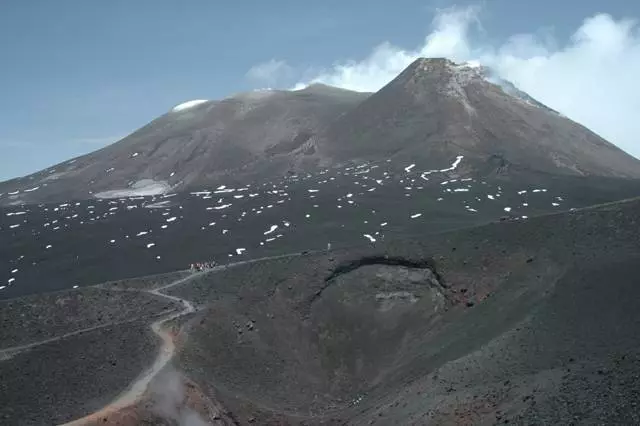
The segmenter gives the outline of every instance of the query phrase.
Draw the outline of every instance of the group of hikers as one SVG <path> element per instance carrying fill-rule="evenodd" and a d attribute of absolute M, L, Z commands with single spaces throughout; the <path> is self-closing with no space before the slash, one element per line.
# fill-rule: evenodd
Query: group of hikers
<path fill-rule="evenodd" d="M 215 261 L 210 261 L 208 262 L 199 262 L 190 264 L 190 271 L 193 272 L 200 272 L 208 270 L 213 268 L 217 265 Z"/>

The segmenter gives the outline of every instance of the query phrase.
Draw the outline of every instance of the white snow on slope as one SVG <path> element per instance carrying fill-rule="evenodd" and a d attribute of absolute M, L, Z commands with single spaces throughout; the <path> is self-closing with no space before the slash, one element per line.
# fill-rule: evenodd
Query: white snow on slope
<path fill-rule="evenodd" d="M 169 191 L 172 187 L 165 181 L 156 181 L 152 179 L 144 179 L 133 184 L 130 188 L 109 190 L 94 194 L 95 197 L 101 199 L 126 198 L 126 197 L 145 196 L 161 195 Z"/>
<path fill-rule="evenodd" d="M 464 157 L 465 156 L 459 155 L 456 158 L 456 159 L 452 164 L 450 168 L 442 169 L 439 171 L 442 172 L 452 171 L 456 169 Z"/>
<path fill-rule="evenodd" d="M 143 206 L 148 209 L 163 208 L 169 207 L 169 205 L 170 201 L 166 200 L 168 201 L 163 201 L 155 203 L 147 204 Z"/>
<path fill-rule="evenodd" d="M 182 111 L 196 106 L 203 103 L 208 102 L 208 100 L 191 100 L 186 102 L 185 102 L 178 105 L 173 108 L 172 111 L 175 112 Z"/>
<path fill-rule="evenodd" d="M 270 229 L 268 231 L 264 232 L 264 235 L 268 235 L 272 233 L 277 229 L 278 229 L 278 225 L 271 225 Z"/>
<path fill-rule="evenodd" d="M 213 207 L 214 208 L 212 209 L 219 210 L 225 209 L 232 206 L 232 204 L 224 204 L 219 206 Z"/>

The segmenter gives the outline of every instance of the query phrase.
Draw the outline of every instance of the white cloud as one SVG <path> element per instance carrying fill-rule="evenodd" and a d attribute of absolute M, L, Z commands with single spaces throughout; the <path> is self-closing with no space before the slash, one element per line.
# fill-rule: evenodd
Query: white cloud
<path fill-rule="evenodd" d="M 640 74 L 640 36 L 636 20 L 617 20 L 604 13 L 586 18 L 567 43 L 561 45 L 546 34 L 516 34 L 501 44 L 489 45 L 478 41 L 474 30 L 480 28 L 479 8 L 461 8 L 441 11 L 436 18 L 429 33 L 419 47 L 408 49 L 386 43 L 376 47 L 365 59 L 342 61 L 299 83 L 296 88 L 317 82 L 360 91 L 376 91 L 392 79 L 418 57 L 445 57 L 458 61 L 476 60 L 495 69 L 500 75 L 542 102 L 590 128 L 635 156 L 640 156 L 640 87 L 637 79 Z M 288 67 L 283 61 L 274 61 L 281 67 Z"/>
<path fill-rule="evenodd" d="M 323 83 L 357 91 L 376 91 L 386 84 L 395 77 L 417 58 L 422 57 L 446 57 L 456 60 L 474 59 L 481 51 L 473 52 L 470 46 L 469 35 L 472 23 L 479 24 L 477 7 L 468 7 L 463 9 L 448 9 L 439 13 L 433 21 L 432 32 L 427 35 L 422 45 L 413 50 L 407 50 L 389 43 L 385 43 L 376 47 L 368 57 L 360 61 L 351 60 L 335 64 L 331 68 L 320 73 L 308 80 L 298 83 L 297 88 L 303 87 L 310 83 Z"/>
<path fill-rule="evenodd" d="M 284 61 L 272 59 L 268 61 L 254 66 L 245 74 L 248 78 L 260 84 L 265 84 L 272 86 L 281 84 L 293 76 L 293 68 Z"/>

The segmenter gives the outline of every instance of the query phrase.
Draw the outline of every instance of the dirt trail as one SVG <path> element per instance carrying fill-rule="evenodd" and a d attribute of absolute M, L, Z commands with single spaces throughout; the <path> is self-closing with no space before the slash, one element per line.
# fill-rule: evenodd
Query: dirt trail
<path fill-rule="evenodd" d="M 127 320 L 116 322 L 110 322 L 86 328 L 73 331 L 62 335 L 39 341 L 17 346 L 5 348 L 0 350 L 0 361 L 4 361 L 9 359 L 21 352 L 41 345 L 54 342 L 78 335 L 107 327 L 121 325 L 141 320 L 138 318 L 132 318 Z"/>
<path fill-rule="evenodd" d="M 175 343 L 170 332 L 163 327 L 166 323 L 175 319 L 195 312 L 196 308 L 190 301 L 161 292 L 185 283 L 199 276 L 246 264 L 283 258 L 299 256 L 303 253 L 292 253 L 242 261 L 215 267 L 207 271 L 198 272 L 159 288 L 139 290 L 177 302 L 182 305 L 183 309 L 164 318 L 157 320 L 151 324 L 152 331 L 163 341 L 158 354 L 152 365 L 142 374 L 121 394 L 113 401 L 98 411 L 81 418 L 63 424 L 63 426 L 75 426 L 84 425 L 98 420 L 132 405 L 138 402 L 146 392 L 149 384 L 161 370 L 165 367 L 175 354 Z M 60 339 L 65 336 L 61 336 L 52 340 Z M 31 345 L 41 344 L 42 341 Z"/>
<path fill-rule="evenodd" d="M 183 309 L 164 318 L 157 320 L 151 324 L 151 328 L 154 333 L 161 338 L 162 344 L 159 352 L 155 360 L 151 366 L 129 386 L 130 387 L 108 405 L 100 410 L 89 415 L 64 424 L 65 426 L 82 425 L 99 419 L 134 404 L 144 395 L 150 382 L 167 364 L 172 358 L 175 352 L 175 345 L 172 335 L 162 326 L 166 323 L 182 316 L 195 312 L 196 310 L 195 306 L 188 300 L 162 293 L 161 290 L 165 290 L 184 283 L 196 277 L 211 271 L 197 273 L 173 282 L 165 286 L 151 290 L 139 290 L 158 296 L 163 297 L 182 304 Z"/>

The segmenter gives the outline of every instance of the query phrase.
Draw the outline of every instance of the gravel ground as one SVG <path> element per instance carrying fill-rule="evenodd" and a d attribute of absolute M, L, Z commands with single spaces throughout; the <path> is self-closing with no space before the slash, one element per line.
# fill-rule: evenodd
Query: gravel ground
<path fill-rule="evenodd" d="M 0 349 L 28 344 L 85 329 L 139 319 L 150 318 L 175 309 L 176 305 L 169 300 L 143 292 L 102 290 L 97 288 L 85 288 L 73 290 L 50 293 L 5 301 L 0 301 L 0 322 L 3 326 L 0 330 L 0 340 L 2 346 Z"/>
<path fill-rule="evenodd" d="M 243 425 L 256 418 L 259 423 L 324 424 L 348 420 L 356 424 L 494 424 L 505 420 L 522 424 L 604 422 L 609 419 L 624 423 L 636 423 L 632 402 L 636 391 L 630 377 L 635 377 L 640 342 L 636 337 L 640 318 L 633 308 L 635 277 L 640 267 L 640 234 L 636 225 L 640 202 L 634 201 L 513 223 L 501 223 L 429 237 L 422 241 L 389 241 L 384 249 L 347 250 L 258 263 L 204 276 L 194 282 L 172 289 L 173 293 L 196 301 L 207 308 L 189 322 L 191 329 L 178 362 L 206 390 L 223 400 Z M 437 311 L 433 295 L 409 289 L 419 302 L 412 304 L 402 303 L 387 312 L 374 300 L 382 290 L 398 293 L 407 280 L 377 284 L 389 260 L 400 259 L 407 264 L 423 261 L 434 269 L 445 304 Z M 330 276 L 350 264 L 356 267 L 333 280 Z M 377 266 L 363 266 L 378 254 Z"/>
<path fill-rule="evenodd" d="M 107 282 L 98 286 L 100 288 L 121 290 L 124 289 L 137 289 L 141 290 L 146 289 L 154 289 L 171 283 L 191 275 L 191 271 L 178 271 L 166 273 L 121 280 Z"/>
<path fill-rule="evenodd" d="M 50 425 L 72 420 L 102 407 L 128 386 L 154 359 L 159 344 L 149 329 L 148 321 L 139 321 L 119 326 L 107 327 L 67 339 L 39 346 L 0 363 L 0 376 L 2 380 L 0 386 L 0 422 L 4 425 Z"/>

